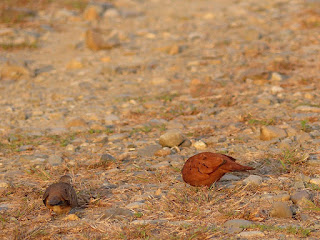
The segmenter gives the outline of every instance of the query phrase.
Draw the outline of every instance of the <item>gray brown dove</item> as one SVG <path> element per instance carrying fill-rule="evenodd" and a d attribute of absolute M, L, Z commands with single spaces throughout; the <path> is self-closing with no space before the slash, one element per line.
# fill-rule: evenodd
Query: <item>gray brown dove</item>
<path fill-rule="evenodd" d="M 189 158 L 186 162 L 182 170 L 182 176 L 184 181 L 189 184 L 193 186 L 206 186 L 210 187 L 213 183 L 218 181 L 224 174 L 230 172 L 239 171 L 254 170 L 254 168 L 246 166 L 241 165 L 235 162 L 236 160 L 229 156 L 223 154 L 207 152 L 203 152 L 195 155 Z"/>
<path fill-rule="evenodd" d="M 71 184 L 71 178 L 69 175 L 65 175 L 60 178 L 59 182 L 51 184 L 46 190 L 43 196 L 43 201 L 46 207 L 48 207 L 51 215 L 53 211 L 54 212 L 58 214 L 68 213 L 71 209 L 76 207 L 78 206 L 78 202 L 76 193 L 74 189 Z"/>

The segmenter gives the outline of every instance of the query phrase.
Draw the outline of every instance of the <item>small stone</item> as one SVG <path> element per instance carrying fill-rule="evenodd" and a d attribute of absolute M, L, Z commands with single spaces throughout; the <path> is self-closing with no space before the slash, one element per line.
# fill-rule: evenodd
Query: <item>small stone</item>
<path fill-rule="evenodd" d="M 303 201 L 302 200 L 302 199 L 306 199 L 310 200 L 311 199 L 310 194 L 305 190 L 301 190 L 303 191 L 297 191 L 291 195 L 291 199 L 294 204 L 298 204 L 299 206 L 299 202 Z"/>
<path fill-rule="evenodd" d="M 114 134 L 109 136 L 108 139 L 110 142 L 113 142 L 122 140 L 128 138 L 129 135 L 126 133 L 121 133 L 117 134 Z"/>
<path fill-rule="evenodd" d="M 283 80 L 283 77 L 280 73 L 274 72 L 271 74 L 271 76 L 270 80 L 273 81 L 279 81 Z"/>
<path fill-rule="evenodd" d="M 320 185 L 320 178 L 312 178 L 310 181 L 310 183 L 318 185 Z"/>
<path fill-rule="evenodd" d="M 108 164 L 113 163 L 116 161 L 116 157 L 115 159 L 112 155 L 106 153 L 104 154 L 100 157 L 100 162 L 104 164 Z"/>
<path fill-rule="evenodd" d="M 114 219 L 122 219 L 129 218 L 133 217 L 134 214 L 133 213 L 131 210 L 123 208 L 115 208 L 117 207 L 113 208 L 107 209 L 101 218 L 102 220 L 107 218 Z"/>
<path fill-rule="evenodd" d="M 90 21 L 95 21 L 99 20 L 99 9 L 96 8 L 98 7 L 91 5 L 89 5 L 89 7 L 88 5 L 84 11 L 83 16 L 85 20 Z"/>
<path fill-rule="evenodd" d="M 64 134 L 68 132 L 68 129 L 63 127 L 56 127 L 54 128 L 50 128 L 48 129 L 48 133 L 51 135 L 59 135 L 57 136 Z"/>
<path fill-rule="evenodd" d="M 311 134 L 309 134 L 305 132 L 306 133 L 303 133 L 297 136 L 297 141 L 302 144 L 303 143 L 305 143 L 307 141 L 311 141 L 312 139 L 313 138 L 309 135 Z"/>
<path fill-rule="evenodd" d="M 259 237 L 263 237 L 266 235 L 263 232 L 259 231 L 244 231 L 238 234 L 239 237 L 248 238 Z"/>
<path fill-rule="evenodd" d="M 262 182 L 262 177 L 255 175 L 250 175 L 245 179 L 243 181 L 244 184 L 256 185 L 260 185 Z"/>
<path fill-rule="evenodd" d="M 199 140 L 197 141 L 192 145 L 198 150 L 203 150 L 207 148 L 207 144 L 201 140 Z"/>
<path fill-rule="evenodd" d="M 9 186 L 9 185 L 6 181 L 0 180 L 0 188 L 8 188 Z"/>
<path fill-rule="evenodd" d="M 179 146 L 184 140 L 184 138 L 180 131 L 175 130 L 171 130 L 169 131 L 168 131 L 164 134 L 160 136 L 159 141 L 160 144 L 164 147 L 170 147 Z"/>
<path fill-rule="evenodd" d="M 129 203 L 131 204 L 126 205 L 126 208 L 133 209 L 140 208 L 145 205 L 143 202 L 142 202 L 136 201 L 138 202 Z"/>
<path fill-rule="evenodd" d="M 296 174 L 295 179 L 297 181 L 301 181 L 309 183 L 310 181 L 310 177 L 300 173 L 301 174 Z"/>
<path fill-rule="evenodd" d="M 69 128 L 75 128 L 80 127 L 87 128 L 88 126 L 84 119 L 77 117 L 78 118 L 74 118 L 70 120 L 66 123 L 66 127 Z"/>
<path fill-rule="evenodd" d="M 272 217 L 285 218 L 292 218 L 292 212 L 290 208 L 286 203 L 282 202 L 275 202 L 272 207 L 271 213 L 270 213 Z"/>
<path fill-rule="evenodd" d="M 88 48 L 95 51 L 100 50 L 107 49 L 105 50 L 110 49 L 116 47 L 120 45 L 119 34 L 115 31 L 104 31 L 100 29 L 90 29 L 86 31 L 85 37 L 85 41 Z"/>
<path fill-rule="evenodd" d="M 49 164 L 53 166 L 57 166 L 62 164 L 63 160 L 60 156 L 56 155 L 51 155 L 50 157 L 49 155 L 48 162 Z"/>
<path fill-rule="evenodd" d="M 274 138 L 283 138 L 287 136 L 286 132 L 283 129 L 272 126 L 262 126 L 260 129 L 260 139 L 266 141 L 270 140 Z"/>
<path fill-rule="evenodd" d="M 151 169 L 161 169 L 169 167 L 170 165 L 169 161 L 165 161 L 161 162 L 152 166 Z"/>
<path fill-rule="evenodd" d="M 297 130 L 291 127 L 287 127 L 289 128 L 286 128 L 286 130 L 288 137 L 295 136 L 296 136 L 298 132 L 297 131 Z"/>
<path fill-rule="evenodd" d="M 302 181 L 295 181 L 294 184 L 294 188 L 297 189 L 304 189 L 305 187 L 304 182 Z"/>
<path fill-rule="evenodd" d="M 171 152 L 170 148 L 166 147 L 163 148 L 158 150 L 153 154 L 156 156 L 161 156 L 159 157 L 163 156 L 166 156 L 171 154 Z"/>
<path fill-rule="evenodd" d="M 8 209 L 12 207 L 8 204 L 3 203 L 1 204 L 0 205 L 0 212 L 3 212 L 8 210 L 10 210 Z"/>
<path fill-rule="evenodd" d="M 138 149 L 138 155 L 142 157 L 153 157 L 156 153 L 157 152 L 163 149 L 160 147 L 162 146 L 155 144 L 151 145 L 148 145 L 142 148 Z"/>
<path fill-rule="evenodd" d="M 97 136 L 93 139 L 94 144 L 95 143 L 107 143 L 108 141 L 108 135 L 106 134 L 101 134 Z"/>
<path fill-rule="evenodd" d="M 106 10 L 104 14 L 103 15 L 104 18 L 115 18 L 120 16 L 120 12 L 116 9 L 115 8 L 111 8 L 111 9 Z"/>
<path fill-rule="evenodd" d="M 181 53 L 182 49 L 182 46 L 180 46 L 176 44 L 174 45 L 169 47 L 168 52 L 169 55 L 175 55 Z"/>
<path fill-rule="evenodd" d="M 170 163 L 172 167 L 179 168 L 181 168 L 185 162 L 182 156 L 178 155 L 170 155 L 169 160 Z M 176 156 L 178 157 L 175 157 Z"/>
<path fill-rule="evenodd" d="M 22 77 L 28 76 L 32 76 L 33 74 L 29 68 L 28 68 L 26 63 L 19 64 L 17 63 L 10 63 L 8 62 L 1 66 L 0 71 L 0 78 L 5 79 L 19 79 Z"/>
<path fill-rule="evenodd" d="M 193 144 L 192 143 L 189 139 L 185 139 L 179 146 L 180 147 L 189 147 Z"/>
<path fill-rule="evenodd" d="M 104 118 L 105 122 L 107 125 L 111 125 L 119 121 L 120 119 L 119 117 L 113 114 L 110 114 L 108 115 Z"/>
<path fill-rule="evenodd" d="M 284 149 L 289 149 L 291 148 L 292 140 L 288 138 L 286 138 L 282 140 L 281 141 L 278 145 L 279 148 Z"/>
<path fill-rule="evenodd" d="M 311 217 L 307 214 L 300 214 L 300 217 L 302 221 L 308 221 L 310 218 Z"/>
<path fill-rule="evenodd" d="M 284 89 L 282 87 L 278 86 L 272 86 L 271 88 L 271 92 L 272 94 L 276 94 L 284 91 Z"/>
<path fill-rule="evenodd" d="M 157 196 L 160 196 L 162 193 L 162 191 L 159 187 L 155 193 L 153 193 Z"/>
<path fill-rule="evenodd" d="M 304 97 L 307 99 L 312 100 L 314 97 L 314 95 L 310 93 L 305 93 Z"/>
<path fill-rule="evenodd" d="M 76 151 L 75 150 L 75 146 L 71 144 L 69 144 L 66 146 L 66 150 L 72 152 Z"/>
<path fill-rule="evenodd" d="M 245 228 L 253 224 L 253 222 L 247 220 L 241 219 L 233 219 L 224 223 L 224 227 L 227 228 L 227 232 L 231 234 L 238 233 L 240 232 Z"/>
<path fill-rule="evenodd" d="M 83 68 L 83 63 L 80 61 L 76 59 L 71 60 L 67 65 L 66 68 L 72 70 L 76 69 L 80 69 Z"/>
<path fill-rule="evenodd" d="M 72 221 L 79 220 L 79 217 L 75 214 L 69 214 L 63 219 L 66 220 Z"/>
<path fill-rule="evenodd" d="M 34 150 L 34 146 L 30 145 L 25 145 L 20 147 L 19 146 L 19 151 L 27 151 Z"/>
<path fill-rule="evenodd" d="M 135 220 L 131 222 L 131 224 L 136 225 L 140 225 L 155 224 L 159 224 L 163 223 L 161 224 L 168 222 L 168 220 L 162 219 L 157 219 L 155 220 Z"/>

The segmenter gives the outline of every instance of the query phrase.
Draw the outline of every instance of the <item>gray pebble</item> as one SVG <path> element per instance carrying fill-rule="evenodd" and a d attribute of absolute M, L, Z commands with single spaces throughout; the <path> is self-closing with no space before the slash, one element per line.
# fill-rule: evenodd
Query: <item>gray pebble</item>
<path fill-rule="evenodd" d="M 170 165 L 169 161 L 163 161 L 159 163 L 151 166 L 151 169 L 160 169 L 169 167 Z"/>
<path fill-rule="evenodd" d="M 112 142 L 122 140 L 128 138 L 129 135 L 126 133 L 121 133 L 117 134 L 114 134 L 109 136 L 108 139 L 111 143 Z"/>
<path fill-rule="evenodd" d="M 62 164 L 63 160 L 60 156 L 56 155 L 51 155 L 50 157 L 49 155 L 48 162 L 49 164 L 53 166 L 57 166 L 61 164 Z"/>
<path fill-rule="evenodd" d="M 294 204 L 298 204 L 298 206 L 300 202 L 301 203 L 303 199 L 305 199 L 310 200 L 311 198 L 310 194 L 305 190 L 301 190 L 303 191 L 297 191 L 292 194 L 294 195 L 291 195 L 291 199 Z"/>
<path fill-rule="evenodd" d="M 131 210 L 123 208 L 109 208 L 111 209 L 107 209 L 101 218 L 102 220 L 108 218 L 115 219 L 128 218 L 133 217 L 134 214 L 133 213 Z"/>
<path fill-rule="evenodd" d="M 105 153 L 107 154 L 103 154 L 100 159 L 101 162 L 105 163 L 110 162 L 112 162 L 116 161 L 116 157 L 115 159 L 112 155 Z"/>
<path fill-rule="evenodd" d="M 250 175 L 245 179 L 243 181 L 244 184 L 259 185 L 262 183 L 262 177 L 255 175 Z"/>
<path fill-rule="evenodd" d="M 247 220 L 241 219 L 233 219 L 224 223 L 224 227 L 227 228 L 227 232 L 231 234 L 238 233 L 240 232 L 245 228 L 253 224 L 253 222 Z"/>
<path fill-rule="evenodd" d="M 11 205 L 7 204 L 3 203 L 5 204 L 0 204 L 0 212 L 1 212 L 9 210 L 10 206 Z"/>
<path fill-rule="evenodd" d="M 138 149 L 138 155 L 142 157 L 153 157 L 157 151 L 161 150 L 162 149 L 160 145 L 154 144 L 152 145 L 148 145 L 142 148 Z"/>

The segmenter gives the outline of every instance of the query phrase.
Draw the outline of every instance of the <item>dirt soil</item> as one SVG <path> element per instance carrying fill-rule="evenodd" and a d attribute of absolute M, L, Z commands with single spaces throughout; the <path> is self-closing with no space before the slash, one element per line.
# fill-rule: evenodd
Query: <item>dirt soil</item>
<path fill-rule="evenodd" d="M 249 239 L 320 239 L 320 0 L 246 0 L 124 0 L 89 3 L 83 0 L 51 1 L 6 0 L 0 3 L 0 239 Z M 228 174 L 211 188 L 193 187 L 183 182 L 181 172 L 184 162 L 193 155 L 204 151 L 224 153 L 236 158 L 239 163 L 257 168 L 250 172 Z M 70 174 L 81 205 L 68 216 L 50 216 L 41 199 L 46 188 L 64 174 Z M 173 147 L 160 146 L 159 137 L 170 130 L 182 136 L 184 142 Z M 232 219 L 238 219 L 237 226 L 229 226 Z M 89 33 L 93 33 L 93 39 L 88 40 Z"/>

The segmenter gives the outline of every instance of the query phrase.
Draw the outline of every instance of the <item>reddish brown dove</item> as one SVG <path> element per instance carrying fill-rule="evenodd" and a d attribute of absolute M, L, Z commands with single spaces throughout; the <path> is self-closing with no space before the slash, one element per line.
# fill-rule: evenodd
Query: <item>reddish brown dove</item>
<path fill-rule="evenodd" d="M 46 190 L 43 196 L 43 201 L 46 206 L 50 209 L 50 214 L 52 214 L 52 211 L 58 214 L 67 213 L 73 208 L 77 207 L 78 206 L 78 202 L 76 193 L 74 189 L 71 184 L 71 177 L 67 175 L 63 175 L 60 179 L 58 183 L 51 184 Z"/>
<path fill-rule="evenodd" d="M 236 160 L 229 156 L 222 154 L 208 152 L 204 152 L 195 155 L 189 158 L 186 162 L 182 170 L 182 176 L 184 181 L 189 184 L 193 186 L 206 186 L 210 187 L 213 183 L 218 181 L 224 174 L 230 172 L 239 171 L 254 170 L 254 168 L 246 166 L 241 165 L 235 162 Z"/>

